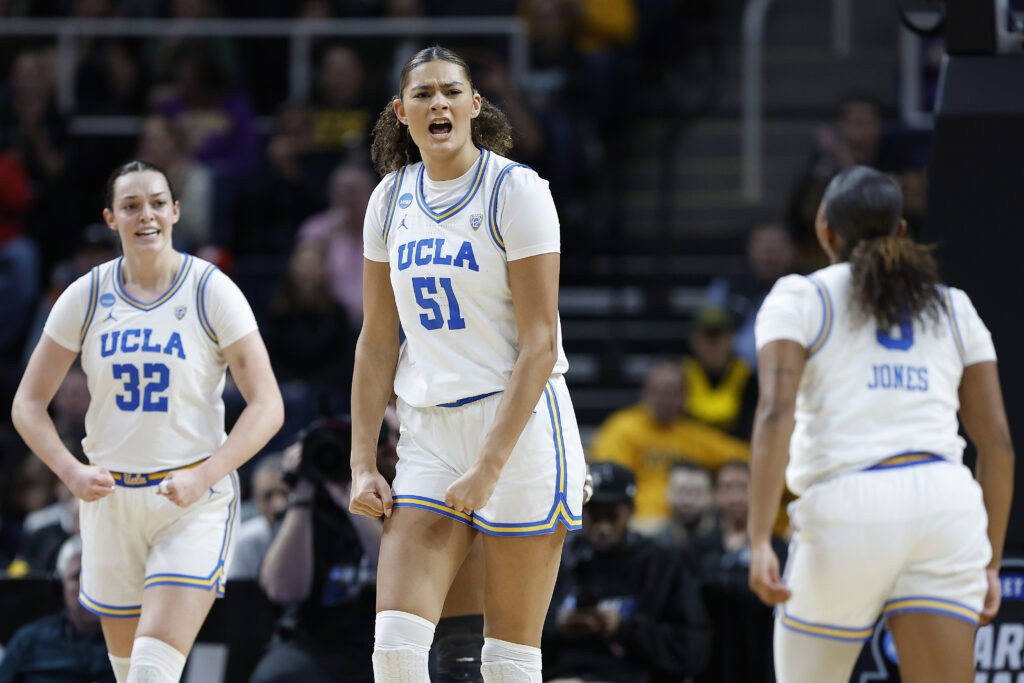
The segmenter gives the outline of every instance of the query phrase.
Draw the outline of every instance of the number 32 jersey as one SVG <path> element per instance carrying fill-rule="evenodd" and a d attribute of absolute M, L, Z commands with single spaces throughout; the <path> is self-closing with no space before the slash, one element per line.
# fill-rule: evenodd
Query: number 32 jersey
<path fill-rule="evenodd" d="M 518 331 L 509 284 L 508 262 L 560 250 L 558 217 L 547 184 L 531 169 L 483 149 L 479 159 L 462 177 L 445 181 L 431 181 L 422 163 L 413 163 L 385 177 L 372 194 L 364 224 L 364 254 L 368 260 L 389 263 L 392 287 L 406 343 L 401 346 L 394 391 L 408 404 L 419 407 L 434 406 L 505 389 L 518 353 Z M 558 358 L 552 374 L 563 374 L 568 366 L 562 347 L 559 323 Z"/>
<path fill-rule="evenodd" d="M 997 358 L 990 334 L 963 290 L 939 286 L 942 309 L 938 319 L 908 320 L 890 330 L 878 330 L 873 322 L 860 323 L 851 307 L 852 283 L 850 264 L 841 262 L 807 276 L 791 275 L 778 280 L 758 313 L 755 330 L 758 349 L 775 340 L 795 340 L 807 349 L 807 357 L 798 392 L 794 429 L 786 475 L 790 489 L 799 495 L 815 482 L 843 472 L 865 469 L 893 456 L 934 455 L 960 463 L 965 442 L 958 434 L 959 386 L 965 366 Z"/>
<path fill-rule="evenodd" d="M 177 277 L 167 292 L 153 302 L 143 303 L 126 294 L 121 284 L 122 257 L 96 267 L 72 284 L 56 301 L 43 332 L 61 346 L 80 353 L 91 397 L 85 420 L 86 434 L 82 447 L 91 461 L 115 471 L 152 472 L 183 466 L 208 456 L 225 441 L 223 399 L 226 363 L 221 350 L 257 328 L 255 318 L 243 294 L 230 279 L 210 263 L 185 253 Z"/>

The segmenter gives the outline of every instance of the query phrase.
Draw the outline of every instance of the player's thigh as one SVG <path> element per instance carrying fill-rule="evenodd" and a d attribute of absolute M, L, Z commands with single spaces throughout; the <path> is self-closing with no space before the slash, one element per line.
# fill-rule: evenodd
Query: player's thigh
<path fill-rule="evenodd" d="M 467 525 L 438 513 L 411 507 L 395 507 L 385 525 L 378 564 L 377 597 L 377 611 L 395 610 L 411 613 L 436 623 L 440 617 L 446 595 L 467 554 L 477 532 Z"/>
<path fill-rule="evenodd" d="M 441 617 L 449 617 L 484 614 L 484 582 L 485 570 L 482 534 L 478 534 L 452 583 L 445 600 Z"/>
<path fill-rule="evenodd" d="M 101 616 L 100 620 L 108 652 L 118 657 L 130 657 L 131 652 L 139 621 L 139 617 L 123 618 Z"/>
<path fill-rule="evenodd" d="M 965 620 L 946 615 L 923 612 L 910 612 L 888 616 L 888 626 L 893 635 L 898 657 L 902 683 L 968 683 L 974 679 L 974 647 L 976 626 Z"/>
<path fill-rule="evenodd" d="M 144 591 L 141 615 L 135 637 L 152 637 L 171 645 L 184 654 L 188 654 L 202 625 L 212 606 L 217 594 L 215 588 L 201 588 L 171 585 L 156 585 L 148 588 Z"/>
<path fill-rule="evenodd" d="M 552 533 L 529 536 L 506 536 L 488 535 L 484 537 L 485 573 L 485 635 L 507 641 L 539 647 L 544 620 L 549 606 L 560 562 L 562 546 L 566 531 L 564 526 L 556 525 Z"/>

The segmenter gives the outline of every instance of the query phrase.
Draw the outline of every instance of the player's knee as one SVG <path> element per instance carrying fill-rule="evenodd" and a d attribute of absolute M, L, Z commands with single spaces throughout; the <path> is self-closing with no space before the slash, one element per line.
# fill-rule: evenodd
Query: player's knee
<path fill-rule="evenodd" d="M 375 622 L 375 636 L 372 660 L 375 682 L 380 683 L 426 683 L 428 679 L 428 656 L 434 633 L 434 626 L 431 622 L 416 615 L 398 611 L 382 611 L 377 614 Z"/>
<path fill-rule="evenodd" d="M 481 672 L 485 683 L 541 683 L 542 679 L 541 671 L 542 667 L 541 650 L 535 647 L 514 643 L 493 638 L 485 638 L 481 656 Z"/>
<path fill-rule="evenodd" d="M 143 636 L 135 639 L 133 646 L 129 670 L 126 683 L 179 683 L 186 661 L 186 655 L 167 643 L 155 638 Z"/>

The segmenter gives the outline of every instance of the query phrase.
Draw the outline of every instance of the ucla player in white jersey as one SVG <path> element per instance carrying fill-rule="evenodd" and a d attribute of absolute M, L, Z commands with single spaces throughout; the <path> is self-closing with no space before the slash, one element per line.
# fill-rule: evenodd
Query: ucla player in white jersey
<path fill-rule="evenodd" d="M 81 530 L 84 544 L 80 602 L 100 617 L 117 683 L 174 683 L 179 680 L 190 648 L 216 596 L 223 594 L 238 511 L 237 468 L 259 450 L 282 425 L 283 403 L 250 307 L 239 289 L 211 264 L 173 249 L 172 231 L 181 211 L 164 172 L 147 162 L 133 161 L 116 169 L 108 182 L 104 219 L 119 234 L 124 256 L 99 266 L 70 286 L 56 302 L 15 396 L 12 414 L 15 426 L 28 445 L 82 501 Z M 91 394 L 83 448 L 91 463 L 81 464 L 62 443 L 46 408 L 70 366 L 80 354 Z M 229 435 L 225 435 L 222 393 L 228 366 L 247 404 Z"/>
<path fill-rule="evenodd" d="M 364 233 L 364 322 L 357 346 L 353 393 L 352 512 L 387 517 L 379 566 L 374 668 L 376 681 L 427 681 L 427 654 L 445 598 L 474 538 L 483 533 L 485 628 L 481 670 L 485 681 L 541 681 L 540 634 L 556 576 L 564 533 L 580 526 L 585 465 L 577 425 L 562 375 L 568 367 L 561 346 L 557 305 L 560 242 L 557 217 L 547 184 L 529 169 L 500 156 L 512 143 L 505 116 L 476 93 L 465 61 L 447 49 L 432 46 L 416 54 L 402 69 L 399 93 L 378 119 L 372 156 L 385 177 L 370 200 Z M 402 430 L 393 492 L 375 468 L 376 438 L 391 392 L 396 393 Z"/>
<path fill-rule="evenodd" d="M 807 277 L 789 276 L 779 280 L 761 307 L 756 325 L 761 395 L 752 443 L 751 542 L 750 586 L 766 603 L 776 605 L 775 666 L 779 683 L 845 683 L 880 614 L 886 617 L 897 650 L 903 682 L 973 681 L 975 628 L 993 618 L 1000 604 L 998 573 L 1012 494 L 1013 454 L 991 337 L 964 291 L 940 285 L 930 249 L 907 238 L 900 191 L 890 178 L 864 166 L 840 173 L 827 188 L 817 218 L 818 239 L 834 264 Z M 790 508 L 795 532 L 783 578 L 769 542 L 784 476 L 791 490 L 801 496 Z M 957 412 L 978 452 L 977 482 L 961 461 L 964 442 L 958 435 Z"/>

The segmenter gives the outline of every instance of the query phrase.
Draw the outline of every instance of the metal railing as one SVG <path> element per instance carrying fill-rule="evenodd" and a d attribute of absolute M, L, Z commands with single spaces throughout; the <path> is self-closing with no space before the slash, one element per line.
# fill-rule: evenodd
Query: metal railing
<path fill-rule="evenodd" d="M 528 68 L 529 54 L 528 36 L 523 22 L 515 18 L 470 17 L 446 17 L 442 18 L 396 18 L 308 20 L 232 19 L 37 19 L 7 18 L 0 20 L 0 37 L 52 37 L 56 40 L 57 62 L 57 105 L 61 112 L 72 117 L 71 131 L 82 134 L 123 134 L 135 131 L 139 123 L 138 117 L 89 116 L 75 115 L 76 103 L 75 40 L 84 36 L 118 37 L 217 36 L 221 37 L 286 38 L 289 42 L 288 97 L 301 101 L 308 97 L 313 81 L 313 39 L 320 37 L 356 38 L 429 36 L 431 40 L 441 36 L 506 36 L 508 40 L 509 76 L 514 84 L 521 84 Z"/>
<path fill-rule="evenodd" d="M 741 140 L 742 165 L 741 170 L 741 192 L 746 201 L 756 203 L 762 200 L 764 192 L 764 163 L 763 140 L 764 101 L 763 88 L 764 80 L 763 63 L 765 20 L 773 0 L 747 0 L 742 17 L 741 56 L 742 69 L 741 80 L 741 115 L 742 119 Z M 851 0 L 832 0 L 832 17 L 831 21 L 833 50 L 838 57 L 849 57 L 852 53 L 852 9 Z"/>

